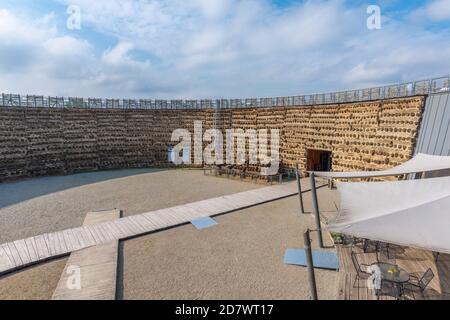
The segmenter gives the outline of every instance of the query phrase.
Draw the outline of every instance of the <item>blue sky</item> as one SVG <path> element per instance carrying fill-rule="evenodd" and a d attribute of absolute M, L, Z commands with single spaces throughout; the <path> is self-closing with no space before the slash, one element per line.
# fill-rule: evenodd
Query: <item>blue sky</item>
<path fill-rule="evenodd" d="M 407 1 L 391 0 L 369 1 L 320 0 L 312 1 L 279 0 L 40 0 L 0 0 L 0 91 L 10 93 L 98 97 L 161 98 L 235 98 L 292 95 L 358 88 L 450 74 L 450 0 L 417 0 Z M 382 17 L 380 30 L 369 30 L 366 25 L 368 5 L 380 6 Z M 81 11 L 81 30 L 69 30 L 66 25 L 69 15 L 65 12 L 70 5 L 77 5 Z"/>

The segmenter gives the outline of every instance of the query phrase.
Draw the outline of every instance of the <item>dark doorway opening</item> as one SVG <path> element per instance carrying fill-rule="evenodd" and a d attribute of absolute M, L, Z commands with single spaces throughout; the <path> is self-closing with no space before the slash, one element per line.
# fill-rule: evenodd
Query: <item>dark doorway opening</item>
<path fill-rule="evenodd" d="M 332 153 L 331 151 L 319 150 L 315 150 L 309 149 L 311 150 L 307 150 L 307 170 L 310 171 L 331 171 L 332 167 Z"/>

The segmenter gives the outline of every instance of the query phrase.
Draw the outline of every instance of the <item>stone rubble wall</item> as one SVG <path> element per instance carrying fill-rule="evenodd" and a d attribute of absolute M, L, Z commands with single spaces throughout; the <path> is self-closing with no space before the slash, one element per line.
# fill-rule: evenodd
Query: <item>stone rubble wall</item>
<path fill-rule="evenodd" d="M 9 179 L 54 174 L 69 174 L 77 171 L 122 168 L 155 167 L 168 165 L 167 149 L 177 143 L 170 142 L 172 133 L 177 128 L 188 129 L 194 137 L 194 120 L 203 121 L 203 131 L 214 127 L 214 109 L 152 110 L 130 109 L 25 108 L 21 107 L 0 107 L 0 181 Z M 412 156 L 424 106 L 425 96 L 417 97 L 358 103 L 304 107 L 290 107 L 222 109 L 216 120 L 218 128 L 222 129 L 225 142 L 225 129 L 279 129 L 281 137 L 280 146 L 280 155 L 283 165 L 293 167 L 299 162 L 302 171 L 306 170 L 307 149 L 329 150 L 333 152 L 333 171 L 354 170 L 380 170 L 401 164 Z M 209 143 L 203 142 L 204 147 Z"/>

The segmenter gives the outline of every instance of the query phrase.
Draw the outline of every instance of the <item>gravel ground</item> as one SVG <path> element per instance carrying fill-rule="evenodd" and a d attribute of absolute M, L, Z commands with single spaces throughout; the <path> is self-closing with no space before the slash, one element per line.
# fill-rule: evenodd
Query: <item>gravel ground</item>
<path fill-rule="evenodd" d="M 126 241 L 123 246 L 123 287 L 119 286 L 122 298 L 127 299 L 309 299 L 309 288 L 306 268 L 283 264 L 284 251 L 288 248 L 303 248 L 302 234 L 307 227 L 314 228 L 314 221 L 311 215 L 300 215 L 297 196 L 286 199 L 262 205 L 217 217 L 218 225 L 202 230 L 196 230 L 192 224 Z M 315 270 L 320 299 L 335 299 L 337 290 L 337 271 Z M 327 235 L 323 237 L 327 245 L 331 245 L 331 241 Z M 312 245 L 316 248 L 317 242 L 315 237 Z"/>
<path fill-rule="evenodd" d="M 160 171 L 149 169 L 131 169 L 126 170 L 86 173 L 69 176 L 40 178 L 10 183 L 0 184 L 0 206 L 8 204 L 0 209 L 0 243 L 16 240 L 49 232 L 62 230 L 82 225 L 86 213 L 94 210 L 116 208 L 123 210 L 124 216 L 137 214 L 214 197 L 243 191 L 259 187 L 260 185 L 228 179 L 204 176 L 202 171 L 194 170 L 176 170 Z"/>
<path fill-rule="evenodd" d="M 201 171 L 191 170 L 179 170 L 131 169 L 77 174 L 69 176 L 47 177 L 0 184 L 0 243 L 6 242 L 44 233 L 82 225 L 86 213 L 96 209 L 116 207 L 122 209 L 125 216 L 159 209 L 260 187 L 260 185 L 221 178 L 205 176 Z M 64 268 L 66 259 L 46 263 L 0 278 L 0 299 L 47 299 L 51 297 Z"/>
<path fill-rule="evenodd" d="M 15 273 L 3 278 L 0 278 L 0 300 L 46 300 L 51 299 L 53 293 L 58 283 L 61 274 L 67 262 L 67 258 L 56 260 L 30 268 L 25 271 Z"/>
<path fill-rule="evenodd" d="M 224 215 L 216 218 L 220 225 L 200 231 L 188 225 L 122 242 L 122 256 L 119 266 L 119 298 L 128 299 L 307 299 L 309 295 L 306 269 L 301 267 L 283 265 L 283 256 L 286 248 L 302 247 L 302 233 L 306 227 L 315 227 L 310 215 L 299 215 L 298 197 L 286 199 Z M 201 171 L 183 170 L 171 171 L 142 171 L 130 170 L 128 174 L 124 172 L 93 173 L 62 177 L 41 178 L 0 185 L 0 204 L 11 203 L 0 210 L 0 243 L 42 233 L 81 225 L 86 212 L 97 209 L 116 207 L 124 210 L 125 215 L 135 214 L 246 190 L 263 186 L 227 179 L 204 176 Z M 47 299 L 51 297 L 66 263 L 66 258 L 43 264 L 0 278 L 0 299 Z M 335 297 L 337 272 L 316 270 L 320 299 L 331 299 Z M 321 210 L 330 210 L 334 208 L 333 201 L 321 201 Z M 310 211 L 309 193 L 305 198 L 306 210 Z M 321 189 L 319 195 L 323 194 L 329 197 L 328 191 Z M 3 198 L 11 195 L 8 201 Z M 86 175 L 100 175 L 92 177 Z"/>

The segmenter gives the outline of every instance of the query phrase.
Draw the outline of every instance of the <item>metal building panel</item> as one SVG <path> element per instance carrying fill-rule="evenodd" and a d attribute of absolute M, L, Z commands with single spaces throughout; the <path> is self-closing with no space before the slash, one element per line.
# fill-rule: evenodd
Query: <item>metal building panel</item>
<path fill-rule="evenodd" d="M 415 153 L 424 153 L 436 155 L 442 155 L 446 156 L 450 155 L 450 92 L 433 94 L 427 98 L 416 148 Z"/>

